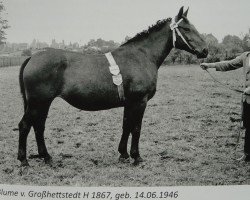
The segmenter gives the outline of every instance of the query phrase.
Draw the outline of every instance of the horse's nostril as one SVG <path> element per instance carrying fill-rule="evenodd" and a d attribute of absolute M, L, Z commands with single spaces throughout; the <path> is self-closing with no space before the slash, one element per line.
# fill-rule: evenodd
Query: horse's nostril
<path fill-rule="evenodd" d="M 203 50 L 198 53 L 197 57 L 200 58 L 206 58 L 208 54 L 208 50 L 209 49 L 205 48 Z"/>
<path fill-rule="evenodd" d="M 203 54 L 207 55 L 208 53 L 208 49 L 206 48 L 204 48 L 202 52 L 203 52 Z"/>

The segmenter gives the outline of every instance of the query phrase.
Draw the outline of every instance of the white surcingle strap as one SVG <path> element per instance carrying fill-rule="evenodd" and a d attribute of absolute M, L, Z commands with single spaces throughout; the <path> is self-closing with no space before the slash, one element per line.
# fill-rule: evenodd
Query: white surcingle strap
<path fill-rule="evenodd" d="M 179 23 L 184 19 L 181 19 L 177 22 L 175 22 L 170 25 L 170 29 L 172 30 L 173 36 L 173 47 L 175 47 L 176 39 L 176 31 L 177 33 L 188 47 L 192 50 L 194 50 L 188 43 L 184 37 L 183 36 L 181 32 L 179 31 L 178 27 Z"/>
<path fill-rule="evenodd" d="M 118 90 L 119 97 L 121 101 L 124 101 L 125 99 L 124 94 L 123 83 L 122 76 L 120 72 L 119 66 L 116 63 L 111 53 L 112 52 L 109 52 L 105 54 L 106 57 L 110 65 L 109 68 L 109 70 L 112 75 L 112 79 L 114 84 L 117 86 Z"/>

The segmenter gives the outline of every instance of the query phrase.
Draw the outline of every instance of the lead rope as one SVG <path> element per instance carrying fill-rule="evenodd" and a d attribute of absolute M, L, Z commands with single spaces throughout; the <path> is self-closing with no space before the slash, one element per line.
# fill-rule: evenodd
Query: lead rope
<path fill-rule="evenodd" d="M 243 95 L 250 95 L 245 93 L 244 92 L 244 91 L 234 88 L 230 87 L 223 83 L 219 81 L 206 69 L 205 70 L 210 76 L 214 81 L 215 82 L 219 83 L 221 85 L 226 88 L 238 93 L 241 93 L 242 97 L 241 104 L 241 114 L 243 111 Z M 239 146 L 241 134 L 242 134 L 242 132 L 239 128 L 238 134 L 236 141 L 235 150 L 236 151 L 238 146 Z M 241 129 L 242 125 L 242 115 L 241 117 L 240 124 L 239 126 Z M 241 160 L 242 158 L 242 157 L 238 159 L 235 160 Z"/>
<path fill-rule="evenodd" d="M 215 82 L 219 83 L 219 84 L 228 89 L 234 91 L 238 93 L 244 94 L 244 91 L 234 88 L 230 87 L 223 83 L 219 81 L 206 69 L 205 70 Z M 246 94 L 244 95 L 248 95 L 250 94 Z"/>

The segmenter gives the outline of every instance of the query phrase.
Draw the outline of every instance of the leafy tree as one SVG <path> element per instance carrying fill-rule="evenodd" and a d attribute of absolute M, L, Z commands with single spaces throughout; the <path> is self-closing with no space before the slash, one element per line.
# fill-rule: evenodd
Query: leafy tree
<path fill-rule="evenodd" d="M 236 57 L 237 55 L 238 54 L 243 52 L 243 43 L 241 39 L 237 36 L 233 35 L 234 36 L 230 35 L 228 35 L 223 38 L 222 43 L 225 49 L 226 53 L 226 59 L 230 59 Z"/>
<path fill-rule="evenodd" d="M 87 45 L 84 46 L 84 51 L 87 52 L 92 53 L 90 52 L 99 53 L 101 52 L 104 53 L 111 51 L 115 49 L 119 46 L 119 44 L 114 42 L 113 40 L 107 41 L 104 40 L 100 38 L 96 40 L 91 39 L 87 44 Z"/>
<path fill-rule="evenodd" d="M 247 39 L 250 38 L 250 30 L 249 28 L 249 33 L 244 35 L 246 36 L 243 37 L 242 43 L 242 47 L 244 51 L 250 51 L 249 47 L 247 45 Z"/>
<path fill-rule="evenodd" d="M 174 63 L 176 62 L 180 52 L 179 52 L 174 49 L 174 50 L 171 51 L 167 58 L 168 60 L 169 58 L 169 63 L 171 60 L 172 64 L 176 64 Z"/>
<path fill-rule="evenodd" d="M 9 29 L 8 21 L 4 19 L 3 19 L 2 15 L 5 10 L 5 8 L 2 1 L 1 3 L 0 1 L 0 44 L 1 44 L 5 43 L 5 39 L 6 39 L 5 35 L 6 35 L 5 31 L 8 27 Z"/>
<path fill-rule="evenodd" d="M 223 52 L 222 45 L 220 44 L 219 43 L 217 38 L 211 34 L 203 34 L 203 36 L 208 46 L 208 52 L 209 52 L 208 56 L 206 60 L 208 62 L 215 62 L 220 61 L 220 58 L 224 56 L 222 56 Z"/>
<path fill-rule="evenodd" d="M 195 56 L 190 53 L 184 51 L 183 53 L 184 57 L 184 63 L 186 64 L 190 64 L 188 65 L 193 64 L 197 63 L 197 59 L 196 56 Z"/>

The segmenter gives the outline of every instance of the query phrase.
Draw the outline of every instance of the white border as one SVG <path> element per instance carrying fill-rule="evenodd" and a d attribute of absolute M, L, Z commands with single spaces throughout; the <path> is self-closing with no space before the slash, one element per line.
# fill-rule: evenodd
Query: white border
<path fill-rule="evenodd" d="M 106 199 L 110 200 L 133 199 L 162 199 L 193 200 L 250 200 L 250 185 L 223 186 L 177 186 L 169 187 L 76 187 L 54 186 L 37 186 L 15 185 L 5 185 L 1 184 L 0 187 L 0 199 L 8 200 L 23 199 L 42 199 L 46 200 L 50 199 Z M 41 197 L 42 192 L 54 194 L 54 197 Z M 3 195 L 2 192 L 5 191 L 12 191 L 14 195 Z M 136 198 L 137 191 L 140 195 L 143 191 L 144 197 L 142 198 Z M 103 198 L 95 196 L 94 198 L 93 194 L 97 195 L 97 192 L 104 195 Z M 162 192 L 168 192 L 169 196 L 161 196 Z M 21 197 L 21 193 L 25 193 L 25 197 Z M 68 194 L 68 198 L 65 197 L 66 193 Z M 71 198 L 69 195 L 71 192 Z M 148 198 L 145 196 L 148 195 Z"/>

